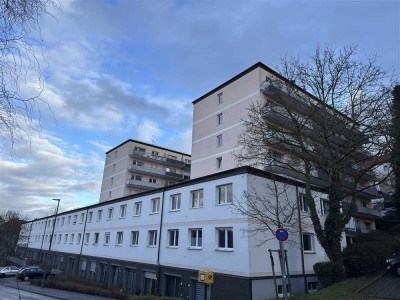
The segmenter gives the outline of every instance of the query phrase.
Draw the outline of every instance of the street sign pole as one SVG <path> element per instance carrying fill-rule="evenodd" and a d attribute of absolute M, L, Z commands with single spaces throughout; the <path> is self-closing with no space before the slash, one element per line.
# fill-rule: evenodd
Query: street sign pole
<path fill-rule="evenodd" d="M 289 235 L 287 230 L 283 228 L 278 228 L 275 233 L 275 237 L 279 240 L 280 250 L 280 260 L 282 279 L 282 290 L 284 298 L 286 300 L 288 299 L 287 291 L 286 278 L 286 273 L 285 266 L 286 266 L 285 262 L 286 260 L 285 255 L 284 242 L 288 239 Z"/>

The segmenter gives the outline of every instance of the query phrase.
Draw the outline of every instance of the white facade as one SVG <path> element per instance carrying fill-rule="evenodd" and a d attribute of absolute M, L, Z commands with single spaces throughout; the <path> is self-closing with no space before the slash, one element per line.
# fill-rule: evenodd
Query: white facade
<path fill-rule="evenodd" d="M 256 278 L 262 281 L 273 275 L 267 253 L 268 249 L 279 249 L 279 242 L 270 234 L 266 236 L 251 236 L 245 232 L 251 225 L 251 220 L 235 211 L 231 201 L 242 201 L 242 195 L 250 187 L 262 191 L 269 179 L 252 173 L 255 169 L 241 168 L 225 173 L 223 177 L 216 175 L 195 180 L 172 187 L 156 190 L 145 194 L 107 202 L 64 213 L 57 216 L 51 249 L 52 253 L 73 254 L 83 257 L 100 257 L 104 259 L 129 261 L 178 269 L 199 270 L 207 269 L 219 274 Z M 287 243 L 289 266 L 292 275 L 309 276 L 314 273 L 312 267 L 317 262 L 327 260 L 326 255 L 316 239 L 312 227 L 303 223 L 303 233 L 297 228 L 289 228 L 291 243 Z M 54 216 L 33 221 L 28 249 L 45 252 L 49 250 Z M 300 236 L 304 233 L 311 237 L 311 249 L 301 250 Z M 265 288 L 256 284 L 256 279 L 253 288 L 256 294 L 273 296 L 270 291 L 258 291 Z M 291 187 L 290 197 L 292 201 L 297 202 L 297 192 L 301 194 L 301 188 Z M 225 245 L 221 245 L 221 231 L 225 234 Z M 224 188 L 225 196 L 220 198 L 218 191 Z M 257 246 L 261 240 L 268 240 L 263 246 Z M 301 212 L 302 219 L 306 218 L 305 213 Z M 268 299 L 263 296 L 252 299 Z M 203 196 L 194 198 L 193 194 Z M 158 210 L 155 204 L 159 200 Z M 304 269 L 301 267 L 304 259 Z M 180 197 L 180 202 L 175 201 Z M 276 273 L 281 274 L 276 268 Z M 201 239 L 198 233 L 200 229 Z"/>

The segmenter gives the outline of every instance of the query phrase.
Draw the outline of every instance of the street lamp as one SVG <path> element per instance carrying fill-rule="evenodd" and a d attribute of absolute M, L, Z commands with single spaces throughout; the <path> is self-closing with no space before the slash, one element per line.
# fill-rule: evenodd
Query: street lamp
<path fill-rule="evenodd" d="M 55 229 L 56 219 L 57 218 L 60 201 L 60 199 L 51 199 L 54 201 L 58 201 L 56 211 L 53 222 L 52 231 L 51 236 L 50 234 L 50 239 L 49 252 L 48 252 L 50 259 L 50 265 L 52 268 L 52 260 L 53 262 L 51 255 L 51 249 L 54 233 Z M 44 282 L 46 274 L 46 270 L 44 270 L 43 278 L 42 279 L 41 286 L 43 289 L 44 285 Z"/>

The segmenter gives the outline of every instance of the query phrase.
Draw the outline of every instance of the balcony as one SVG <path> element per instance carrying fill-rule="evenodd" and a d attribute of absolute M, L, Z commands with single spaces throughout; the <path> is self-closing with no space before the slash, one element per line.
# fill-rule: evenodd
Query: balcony
<path fill-rule="evenodd" d="M 190 164 L 185 163 L 183 160 L 180 160 L 172 158 L 160 156 L 150 155 L 152 154 L 143 151 L 131 150 L 129 154 L 132 158 L 136 158 L 142 161 L 146 161 L 164 165 L 183 169 L 188 170 L 190 170 Z"/>
<path fill-rule="evenodd" d="M 132 179 L 128 179 L 126 185 L 130 187 L 134 187 L 146 190 L 150 190 L 160 188 L 164 186 L 162 185 L 157 183 L 153 183 L 139 180 Z"/>
<path fill-rule="evenodd" d="M 185 180 L 189 180 L 190 176 L 173 172 L 170 172 L 154 168 L 147 167 L 143 166 L 133 165 L 129 165 L 128 167 L 128 171 L 135 173 L 142 174 L 153 175 L 157 177 L 161 177 L 161 178 L 178 180 L 180 181 Z"/>
<path fill-rule="evenodd" d="M 375 209 L 362 206 L 358 205 L 356 205 L 353 215 L 356 216 L 370 216 L 378 218 L 382 216 L 381 215 L 379 211 Z M 343 209 L 348 209 L 350 204 L 348 203 L 343 203 L 342 205 Z"/>

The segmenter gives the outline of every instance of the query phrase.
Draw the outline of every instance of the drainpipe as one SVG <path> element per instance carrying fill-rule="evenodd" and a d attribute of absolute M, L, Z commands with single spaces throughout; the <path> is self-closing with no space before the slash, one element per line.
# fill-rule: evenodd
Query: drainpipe
<path fill-rule="evenodd" d="M 165 189 L 163 188 L 162 192 L 161 205 L 161 212 L 159 228 L 158 246 L 157 253 L 157 292 L 160 293 L 161 287 L 161 274 L 160 257 L 161 237 L 162 228 L 163 222 L 164 200 L 165 193 Z"/>
<path fill-rule="evenodd" d="M 79 275 L 79 264 L 82 253 L 83 247 L 83 243 L 86 230 L 87 221 L 88 213 L 88 207 L 86 210 L 86 213 L 84 227 L 83 233 L 81 239 L 81 244 L 80 251 L 78 257 L 76 267 L 77 265 L 76 274 L 77 278 Z M 87 268 L 88 266 L 88 262 L 86 267 Z"/>
<path fill-rule="evenodd" d="M 305 270 L 304 253 L 303 249 L 302 230 L 301 216 L 300 209 L 300 201 L 299 196 L 298 185 L 296 185 L 296 189 L 297 205 L 297 209 L 299 224 L 300 245 L 301 262 L 302 268 L 302 273 L 304 281 L 305 292 L 308 294 L 307 278 L 306 277 Z"/>

